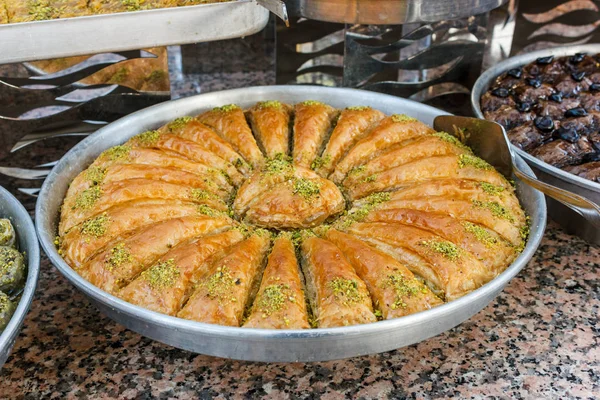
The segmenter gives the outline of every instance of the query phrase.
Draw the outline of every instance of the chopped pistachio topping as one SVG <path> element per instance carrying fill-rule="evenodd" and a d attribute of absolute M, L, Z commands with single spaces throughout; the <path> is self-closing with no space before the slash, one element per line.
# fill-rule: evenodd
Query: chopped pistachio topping
<path fill-rule="evenodd" d="M 370 183 L 374 182 L 377 178 L 377 174 L 373 174 L 371 175 L 366 177 L 362 179 L 362 182 L 365 183 Z"/>
<path fill-rule="evenodd" d="M 465 168 L 463 167 L 469 166 L 473 167 L 477 169 L 486 170 L 493 170 L 492 166 L 482 159 L 476 156 L 467 154 L 461 154 L 458 158 L 458 164 L 460 168 Z"/>
<path fill-rule="evenodd" d="M 363 201 L 361 206 L 352 210 L 338 220 L 335 225 L 341 229 L 346 229 L 351 226 L 355 222 L 360 222 L 372 211 L 376 209 L 381 204 L 390 200 L 391 196 L 389 192 L 380 192 L 378 193 L 374 193 L 366 197 Z"/>
<path fill-rule="evenodd" d="M 331 161 L 331 156 L 332 155 L 328 154 L 323 157 L 319 156 L 315 157 L 315 158 L 311 164 L 311 169 L 316 171 L 317 170 L 326 165 L 329 165 Z"/>
<path fill-rule="evenodd" d="M 121 0 L 122 6 L 126 7 L 127 11 L 137 11 L 141 9 L 144 2 L 144 0 Z"/>
<path fill-rule="evenodd" d="M 240 279 L 235 279 L 231 274 L 227 266 L 221 266 L 216 269 L 216 272 L 203 282 L 200 285 L 206 289 L 208 297 L 216 299 L 220 302 L 227 300 L 236 301 L 234 297 L 231 296 L 231 289 L 237 284 L 241 283 Z"/>
<path fill-rule="evenodd" d="M 478 241 L 482 243 L 487 247 L 493 247 L 498 243 L 498 239 L 486 229 L 476 224 L 466 221 L 462 223 L 465 230 L 470 233 L 474 235 Z"/>
<path fill-rule="evenodd" d="M 282 153 L 277 153 L 274 157 L 267 160 L 264 169 L 265 173 L 270 174 L 290 173 L 294 171 L 294 167 L 292 163 L 292 159 L 288 156 Z"/>
<path fill-rule="evenodd" d="M 392 121 L 395 123 L 399 123 L 414 122 L 418 120 L 414 118 L 404 114 L 395 114 L 391 116 Z"/>
<path fill-rule="evenodd" d="M 269 100 L 271 101 L 266 101 L 258 103 L 258 107 L 262 109 L 265 108 L 280 108 L 282 107 L 282 103 L 276 100 Z"/>
<path fill-rule="evenodd" d="M 298 246 L 302 244 L 303 241 L 310 237 L 314 237 L 316 235 L 315 234 L 312 230 L 308 229 L 303 229 L 305 230 L 300 230 L 294 231 L 291 235 L 291 240 L 294 245 L 294 246 Z"/>
<path fill-rule="evenodd" d="M 442 132 L 436 132 L 432 135 L 444 141 L 454 145 L 462 149 L 467 150 L 470 152 L 472 151 L 470 148 L 463 143 L 456 137 L 446 132 L 440 131 Z"/>
<path fill-rule="evenodd" d="M 114 161 L 126 159 L 128 157 L 131 150 L 131 147 L 127 145 L 118 145 L 104 151 L 101 156 L 108 158 L 110 161 Z"/>
<path fill-rule="evenodd" d="M 222 212 L 214 209 L 209 206 L 204 204 L 200 204 L 197 208 L 199 214 L 204 215 L 211 217 L 219 216 L 224 214 Z"/>
<path fill-rule="evenodd" d="M 228 104 L 230 105 L 226 105 L 219 107 L 217 107 L 213 108 L 213 111 L 224 112 L 229 112 L 234 111 L 239 109 L 241 108 L 237 105 L 233 104 Z"/>
<path fill-rule="evenodd" d="M 81 228 L 81 233 L 88 236 L 99 237 L 103 236 L 106 233 L 110 219 L 106 212 L 102 214 L 93 218 L 91 218 L 83 222 Z"/>
<path fill-rule="evenodd" d="M 249 236 L 253 231 L 252 227 L 244 223 L 240 223 L 238 224 L 232 228 L 232 230 L 236 230 L 243 234 L 245 238 L 246 237 Z"/>
<path fill-rule="evenodd" d="M 487 182 L 479 182 L 478 184 L 481 189 L 486 193 L 490 195 L 497 195 L 504 191 L 505 189 L 504 187 L 495 185 Z"/>
<path fill-rule="evenodd" d="M 289 285 L 285 284 L 273 284 L 266 287 L 259 297 L 256 303 L 257 310 L 262 313 L 263 318 L 264 318 L 282 310 L 286 302 L 295 302 L 295 299 L 291 293 Z"/>
<path fill-rule="evenodd" d="M 175 264 L 174 259 L 170 259 L 166 261 L 159 262 L 142 273 L 141 276 L 153 289 L 163 289 L 174 285 L 180 275 L 179 268 Z"/>
<path fill-rule="evenodd" d="M 91 208 L 101 196 L 103 192 L 99 186 L 93 186 L 81 192 L 76 198 L 74 208 L 79 209 L 86 210 Z"/>
<path fill-rule="evenodd" d="M 200 201 L 207 200 L 219 200 L 219 197 L 215 194 L 203 189 L 197 188 L 193 188 L 191 189 L 190 190 L 190 196 L 192 200 Z"/>
<path fill-rule="evenodd" d="M 107 269 L 111 271 L 117 268 L 126 263 L 133 261 L 133 257 L 127 248 L 126 248 L 124 243 L 120 243 L 113 247 L 110 251 L 110 253 L 105 263 Z"/>
<path fill-rule="evenodd" d="M 318 101 L 312 100 L 307 100 L 301 103 L 303 105 L 312 106 L 319 105 L 323 105 L 323 103 Z"/>
<path fill-rule="evenodd" d="M 129 71 L 127 68 L 123 67 L 119 69 L 109 78 L 108 83 L 118 84 L 123 82 L 127 77 L 129 75 Z"/>
<path fill-rule="evenodd" d="M 383 319 L 383 315 L 381 310 L 377 309 L 375 311 L 374 309 L 374 314 L 377 319 L 377 320 L 381 320 Z"/>
<path fill-rule="evenodd" d="M 320 194 L 320 183 L 315 181 L 303 178 L 301 178 L 294 181 L 293 189 L 293 193 L 301 196 L 305 199 L 310 199 Z"/>
<path fill-rule="evenodd" d="M 367 106 L 354 106 L 350 107 L 347 107 L 346 110 L 353 111 L 363 111 L 371 109 L 371 107 Z"/>
<path fill-rule="evenodd" d="M 363 173 L 366 169 L 366 166 L 364 165 L 360 165 L 362 166 L 355 167 L 350 170 L 348 174 L 349 176 L 356 175 Z"/>
<path fill-rule="evenodd" d="M 426 241 L 421 241 L 420 244 L 427 247 L 437 253 L 441 254 L 446 258 L 452 261 L 457 261 L 461 254 L 461 250 L 453 243 L 448 241 L 438 240 L 430 240 Z"/>
<path fill-rule="evenodd" d="M 472 202 L 475 207 L 487 209 L 495 216 L 504 219 L 508 220 L 510 222 L 514 222 L 514 218 L 510 212 L 503 206 L 499 203 L 494 201 L 484 202 L 477 200 L 472 200 Z"/>
<path fill-rule="evenodd" d="M 158 140 L 160 138 L 161 134 L 159 131 L 155 130 L 151 130 L 144 132 L 136 136 L 135 135 L 135 139 L 139 144 L 146 145 L 150 145 L 155 144 Z"/>
<path fill-rule="evenodd" d="M 357 303 L 364 299 L 365 295 L 358 290 L 358 283 L 356 280 L 348 279 L 337 277 L 327 283 L 327 287 L 331 289 L 337 301 L 341 302 L 344 305 L 349 305 Z"/>
<path fill-rule="evenodd" d="M 101 183 L 103 180 L 106 174 L 106 169 L 98 166 L 91 166 L 85 171 L 85 175 L 86 179 L 92 183 L 93 185 L 97 185 Z"/>
<path fill-rule="evenodd" d="M 195 118 L 189 116 L 185 116 L 183 117 L 177 118 L 167 125 L 167 128 L 171 131 L 175 131 L 180 129 L 184 127 Z"/>
<path fill-rule="evenodd" d="M 62 10 L 62 8 L 57 8 L 50 5 L 49 1 L 45 0 L 34 0 L 29 3 L 28 14 L 32 16 L 34 20 L 38 21 L 45 20 L 53 19 L 59 17 Z"/>
<path fill-rule="evenodd" d="M 382 288 L 392 288 L 396 296 L 394 302 L 390 306 L 392 310 L 408 307 L 405 301 L 407 297 L 413 296 L 419 293 L 427 293 L 427 289 L 416 280 L 405 277 L 402 273 L 397 273 L 388 276 L 382 283 Z"/>

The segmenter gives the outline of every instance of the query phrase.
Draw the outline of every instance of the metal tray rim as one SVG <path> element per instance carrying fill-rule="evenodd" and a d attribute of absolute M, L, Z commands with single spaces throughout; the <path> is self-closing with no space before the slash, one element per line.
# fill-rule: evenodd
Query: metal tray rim
<path fill-rule="evenodd" d="M 21 328 L 25 318 L 30 308 L 35 292 L 37 286 L 40 268 L 40 260 L 39 245 L 34 224 L 29 214 L 18 200 L 9 192 L 0 185 L 0 201 L 8 203 L 8 208 L 12 209 L 12 215 L 4 215 L 1 217 L 9 217 L 15 226 L 15 230 L 27 245 L 27 249 L 20 249 L 27 252 L 28 268 L 27 278 L 23 294 L 15 312 L 7 326 L 0 336 L 0 370 L 8 357 Z"/>
<path fill-rule="evenodd" d="M 600 53 L 600 44 L 586 44 L 584 45 L 564 46 L 545 49 L 511 57 L 495 65 L 487 70 L 478 78 L 473 87 L 471 95 L 471 103 L 473 111 L 478 118 L 484 119 L 480 106 L 480 98 L 496 77 L 512 68 L 519 67 L 534 61 L 538 58 L 553 55 L 558 57 L 572 55 L 578 52 L 591 52 Z M 542 171 L 566 181 L 574 185 L 579 186 L 591 191 L 600 192 L 600 184 L 580 177 L 562 170 L 542 161 L 511 144 L 513 150 L 517 152 L 517 154 Z"/>
<path fill-rule="evenodd" d="M 482 287 L 456 300 L 432 309 L 397 319 L 376 322 L 369 324 L 334 328 L 302 330 L 276 330 L 229 327 L 184 320 L 151 311 L 128 303 L 97 288 L 79 276 L 59 255 L 53 243 L 54 235 L 51 224 L 56 222 L 58 215 L 50 215 L 51 211 L 46 208 L 46 204 L 53 195 L 60 197 L 61 202 L 64 195 L 56 193 L 52 188 L 57 178 L 66 172 L 76 175 L 81 169 L 77 166 L 73 167 L 69 161 L 92 148 L 112 131 L 127 129 L 128 123 L 140 120 L 153 114 L 165 107 L 163 103 L 135 113 L 101 129 L 81 142 L 67 153 L 51 172 L 42 187 L 36 207 L 36 224 L 38 234 L 42 247 L 52 262 L 69 281 L 88 296 L 115 311 L 170 329 L 191 331 L 195 333 L 220 337 L 256 341 L 263 343 L 275 340 L 294 340 L 307 341 L 322 338 L 334 338 L 364 336 L 394 331 L 413 325 L 419 325 L 436 320 L 440 316 L 459 310 L 479 301 L 485 301 L 486 296 L 502 289 L 526 264 L 532 257 L 542 239 L 546 221 L 546 206 L 542 195 L 538 192 L 529 189 L 535 198 L 535 207 L 531 205 L 533 212 L 531 233 L 525 249 L 515 261 L 500 275 Z M 179 116 L 186 115 L 183 109 L 195 109 L 191 105 L 200 99 L 212 106 L 225 103 L 212 100 L 223 97 L 240 99 L 239 103 L 258 100 L 257 95 L 263 93 L 276 93 L 280 91 L 290 91 L 298 101 L 311 99 L 313 93 L 324 93 L 340 99 L 360 97 L 362 104 L 371 104 L 370 99 L 388 100 L 393 103 L 408 105 L 437 115 L 445 113 L 434 108 L 411 101 L 383 94 L 352 89 L 315 87 L 311 86 L 267 86 L 220 91 L 167 102 L 167 106 L 176 111 Z M 128 133 L 120 139 L 124 139 L 150 127 L 143 126 L 137 131 Z M 109 147 L 112 143 L 103 143 L 96 153 Z M 526 170 L 531 171 L 522 160 L 518 160 Z M 277 361 L 291 361 L 284 358 L 277 358 Z M 240 355 L 235 355 L 234 358 L 247 359 Z M 260 361 L 273 361 L 261 357 Z M 347 354 L 346 357 L 359 354 Z"/>

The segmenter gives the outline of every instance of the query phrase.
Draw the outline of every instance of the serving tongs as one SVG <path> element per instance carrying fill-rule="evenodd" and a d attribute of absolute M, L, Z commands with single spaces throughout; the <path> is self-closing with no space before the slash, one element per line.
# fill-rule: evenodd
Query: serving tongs
<path fill-rule="evenodd" d="M 276 15 L 283 20 L 285 24 L 289 27 L 289 19 L 286 5 L 283 1 L 279 0 L 257 0 L 257 3 L 268 10 Z"/>
<path fill-rule="evenodd" d="M 438 131 L 444 131 L 452 134 L 472 149 L 474 153 L 494 167 L 506 177 L 510 179 L 513 173 L 518 178 L 527 184 L 572 209 L 600 229 L 600 207 L 593 202 L 581 196 L 541 181 L 521 170 L 516 164 L 515 155 L 512 151 L 509 140 L 503 127 L 495 122 L 474 118 L 445 115 L 436 117 L 434 121 L 434 129 Z"/>

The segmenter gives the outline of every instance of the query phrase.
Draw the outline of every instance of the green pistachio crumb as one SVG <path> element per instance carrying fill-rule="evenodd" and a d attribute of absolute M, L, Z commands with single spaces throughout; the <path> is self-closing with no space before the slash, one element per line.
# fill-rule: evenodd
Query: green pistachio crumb
<path fill-rule="evenodd" d="M 293 187 L 293 193 L 301 196 L 305 199 L 310 199 L 320 194 L 320 183 L 315 181 L 303 178 L 295 179 Z"/>
<path fill-rule="evenodd" d="M 404 114 L 395 114 L 391 116 L 392 121 L 395 123 L 401 123 L 414 122 L 418 120 L 414 118 Z"/>
<path fill-rule="evenodd" d="M 51 6 L 49 0 L 34 0 L 29 2 L 28 7 L 28 14 L 32 16 L 33 20 L 38 21 L 54 19 L 60 17 L 60 14 L 64 7 L 58 8 Z"/>
<path fill-rule="evenodd" d="M 310 106 L 323 105 L 323 103 L 318 101 L 312 100 L 307 100 L 301 103 L 303 105 Z"/>
<path fill-rule="evenodd" d="M 395 298 L 394 303 L 389 306 L 394 310 L 407 307 L 406 298 L 414 296 L 420 293 L 427 293 L 427 289 L 415 279 L 410 279 L 399 273 L 389 275 L 383 282 L 381 287 L 386 288 L 392 288 L 395 294 Z"/>
<path fill-rule="evenodd" d="M 308 229 L 303 229 L 305 230 L 298 230 L 294 231 L 291 235 L 291 240 L 294 246 L 296 247 L 301 245 L 303 241 L 310 237 L 312 237 L 316 236 L 314 232 L 312 230 Z"/>
<path fill-rule="evenodd" d="M 446 132 L 440 131 L 442 132 L 436 132 L 432 135 L 444 141 L 454 145 L 464 150 L 468 150 L 469 152 L 473 151 L 470 148 L 463 143 L 456 137 Z"/>
<path fill-rule="evenodd" d="M 359 207 L 351 210 L 341 217 L 336 221 L 335 227 L 344 230 L 350 227 L 353 223 L 362 221 L 369 213 L 377 208 L 381 204 L 390 200 L 391 196 L 389 192 L 381 192 L 377 193 L 374 193 L 368 196 L 362 201 L 362 205 Z"/>
<path fill-rule="evenodd" d="M 288 156 L 282 153 L 277 153 L 274 157 L 267 160 L 265 164 L 264 171 L 267 174 L 279 174 L 283 173 L 288 174 L 293 172 L 294 168 L 291 157 Z"/>
<path fill-rule="evenodd" d="M 479 182 L 478 184 L 481 189 L 486 193 L 490 195 L 498 195 L 506 189 L 502 186 L 498 186 L 487 182 Z"/>
<path fill-rule="evenodd" d="M 200 285 L 206 289 L 208 297 L 216 299 L 220 302 L 234 299 L 231 296 L 231 290 L 240 280 L 233 277 L 227 266 L 224 265 L 217 268 L 215 272 L 203 282 Z"/>
<path fill-rule="evenodd" d="M 266 287 L 260 295 L 256 303 L 257 310 L 261 312 L 264 318 L 282 310 L 286 302 L 291 302 L 295 301 L 291 293 L 289 285 L 285 284 L 273 284 Z"/>
<path fill-rule="evenodd" d="M 189 195 L 192 200 L 200 201 L 207 200 L 211 199 L 214 200 L 218 199 L 218 196 L 203 189 L 197 188 L 192 188 Z"/>
<path fill-rule="evenodd" d="M 101 156 L 106 158 L 111 161 L 123 160 L 128 158 L 129 154 L 131 150 L 131 147 L 127 145 L 118 145 L 104 151 Z"/>
<path fill-rule="evenodd" d="M 478 208 L 483 208 L 488 210 L 496 217 L 508 220 L 510 222 L 514 222 L 514 218 L 510 212 L 503 206 L 499 203 L 495 201 L 484 202 L 477 200 L 472 200 L 473 205 Z"/>
<path fill-rule="evenodd" d="M 142 273 L 141 276 L 153 289 L 162 289 L 173 286 L 179 277 L 180 273 L 179 269 L 175 264 L 174 259 L 169 259 L 169 260 L 156 263 L 147 270 Z"/>
<path fill-rule="evenodd" d="M 346 110 L 353 111 L 363 111 L 371 109 L 371 107 L 367 106 L 354 106 L 350 107 L 347 107 Z"/>
<path fill-rule="evenodd" d="M 96 203 L 103 193 L 102 189 L 98 186 L 93 186 L 83 191 L 76 197 L 75 202 L 74 208 L 84 210 L 90 209 Z"/>
<path fill-rule="evenodd" d="M 148 146 L 151 145 L 155 144 L 158 140 L 160 138 L 161 134 L 159 131 L 155 130 L 149 130 L 138 135 L 134 138 L 139 144 Z"/>
<path fill-rule="evenodd" d="M 280 108 L 282 107 L 282 103 L 276 100 L 272 100 L 268 101 L 260 102 L 259 101 L 258 106 L 260 109 L 269 108 Z"/>
<path fill-rule="evenodd" d="M 107 259 L 105 263 L 106 267 L 110 272 L 117 268 L 126 263 L 132 262 L 133 258 L 129 250 L 126 248 L 124 243 L 120 243 L 111 249 Z"/>
<path fill-rule="evenodd" d="M 429 240 L 427 241 L 421 241 L 419 244 L 427 247 L 437 253 L 441 254 L 446 258 L 452 261 L 457 261 L 461 254 L 461 249 L 453 243 L 448 241 L 438 240 Z"/>
<path fill-rule="evenodd" d="M 460 168 L 463 168 L 469 166 L 473 167 L 477 169 L 486 170 L 493 170 L 492 166 L 482 159 L 476 156 L 468 154 L 461 154 L 458 158 L 458 164 Z"/>
<path fill-rule="evenodd" d="M 366 171 L 366 166 L 364 165 L 360 165 L 362 166 L 355 167 L 350 170 L 348 174 L 348 176 L 352 176 L 361 174 Z"/>
<path fill-rule="evenodd" d="M 337 277 L 327 283 L 327 287 L 332 291 L 337 301 L 338 301 L 344 305 L 351 305 L 362 301 L 366 296 L 358 290 L 358 283 L 356 280 L 348 279 Z"/>
<path fill-rule="evenodd" d="M 110 219 L 106 212 L 98 216 L 88 219 L 82 223 L 81 228 L 81 233 L 84 235 L 96 237 L 101 237 L 106 233 Z"/>
<path fill-rule="evenodd" d="M 317 170 L 324 166 L 330 165 L 331 161 L 331 156 L 332 155 L 328 154 L 323 157 L 319 156 L 315 157 L 315 158 L 311 164 L 311 169 L 316 171 Z"/>
<path fill-rule="evenodd" d="M 106 169 L 98 166 L 91 166 L 85 171 L 85 175 L 86 179 L 92 183 L 93 185 L 97 185 L 101 183 L 104 179 L 106 174 Z"/>
<path fill-rule="evenodd" d="M 466 221 L 462 223 L 464 230 L 474 235 L 478 241 L 482 243 L 487 247 L 492 247 L 498 244 L 498 239 L 486 229 L 476 224 Z"/>
<path fill-rule="evenodd" d="M 365 183 L 371 183 L 377 180 L 377 174 L 373 174 L 371 175 L 366 177 L 362 179 L 362 182 Z"/>
<path fill-rule="evenodd" d="M 230 112 L 237 110 L 241 109 L 240 108 L 238 105 L 234 104 L 228 104 L 230 105 L 226 105 L 219 107 L 217 107 L 213 108 L 213 111 L 221 112 L 225 113 Z"/>
<path fill-rule="evenodd" d="M 185 116 L 183 117 L 177 118 L 167 125 L 167 128 L 171 131 L 176 131 L 181 129 L 187 125 L 190 122 L 194 120 L 194 118 L 189 116 Z"/>

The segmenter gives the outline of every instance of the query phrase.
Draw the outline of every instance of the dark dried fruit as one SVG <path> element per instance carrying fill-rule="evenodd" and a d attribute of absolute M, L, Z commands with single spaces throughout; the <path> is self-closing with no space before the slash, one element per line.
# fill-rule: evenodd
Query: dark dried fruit
<path fill-rule="evenodd" d="M 516 105 L 516 109 L 521 112 L 527 112 L 531 110 L 531 104 L 527 102 L 521 102 L 523 103 L 519 103 Z"/>
<path fill-rule="evenodd" d="M 551 63 L 553 61 L 554 57 L 555 56 L 549 56 L 545 57 L 541 57 L 536 60 L 536 63 L 542 65 L 547 65 Z"/>
<path fill-rule="evenodd" d="M 560 103 L 562 102 L 562 95 L 558 93 L 556 93 L 549 96 L 549 98 L 550 100 L 555 102 Z"/>
<path fill-rule="evenodd" d="M 576 131 L 575 129 L 566 129 L 561 127 L 557 131 L 556 129 L 555 135 L 559 138 L 566 141 L 571 143 L 575 143 L 579 140 L 580 136 Z"/>
<path fill-rule="evenodd" d="M 586 54 L 587 53 L 576 53 L 576 54 L 570 57 L 569 60 L 571 63 L 576 64 L 580 63 L 584 58 Z"/>
<path fill-rule="evenodd" d="M 517 79 L 520 79 L 522 75 L 522 70 L 519 68 L 515 68 L 507 71 L 507 75 Z"/>
<path fill-rule="evenodd" d="M 576 72 L 571 74 L 571 75 L 574 81 L 581 82 L 585 76 L 585 72 L 583 71 L 581 72 Z"/>
<path fill-rule="evenodd" d="M 591 92 L 595 92 L 600 91 L 600 84 L 596 83 L 594 83 L 589 86 L 589 91 Z"/>
<path fill-rule="evenodd" d="M 541 80 L 536 78 L 531 78 L 527 80 L 527 83 L 531 86 L 535 88 L 539 88 L 542 84 Z"/>
<path fill-rule="evenodd" d="M 579 117 L 586 116 L 587 114 L 586 110 L 584 108 L 580 107 L 576 107 L 568 110 L 565 112 L 565 116 L 566 118 L 575 117 Z"/>
<path fill-rule="evenodd" d="M 493 90 L 492 89 L 491 94 L 497 97 L 504 98 L 508 97 L 509 95 L 509 91 L 505 88 L 497 88 Z"/>
<path fill-rule="evenodd" d="M 542 132 L 551 132 L 554 128 L 554 124 L 553 120 L 549 117 L 548 116 L 544 116 L 542 117 L 537 117 L 534 121 L 534 125 Z"/>

